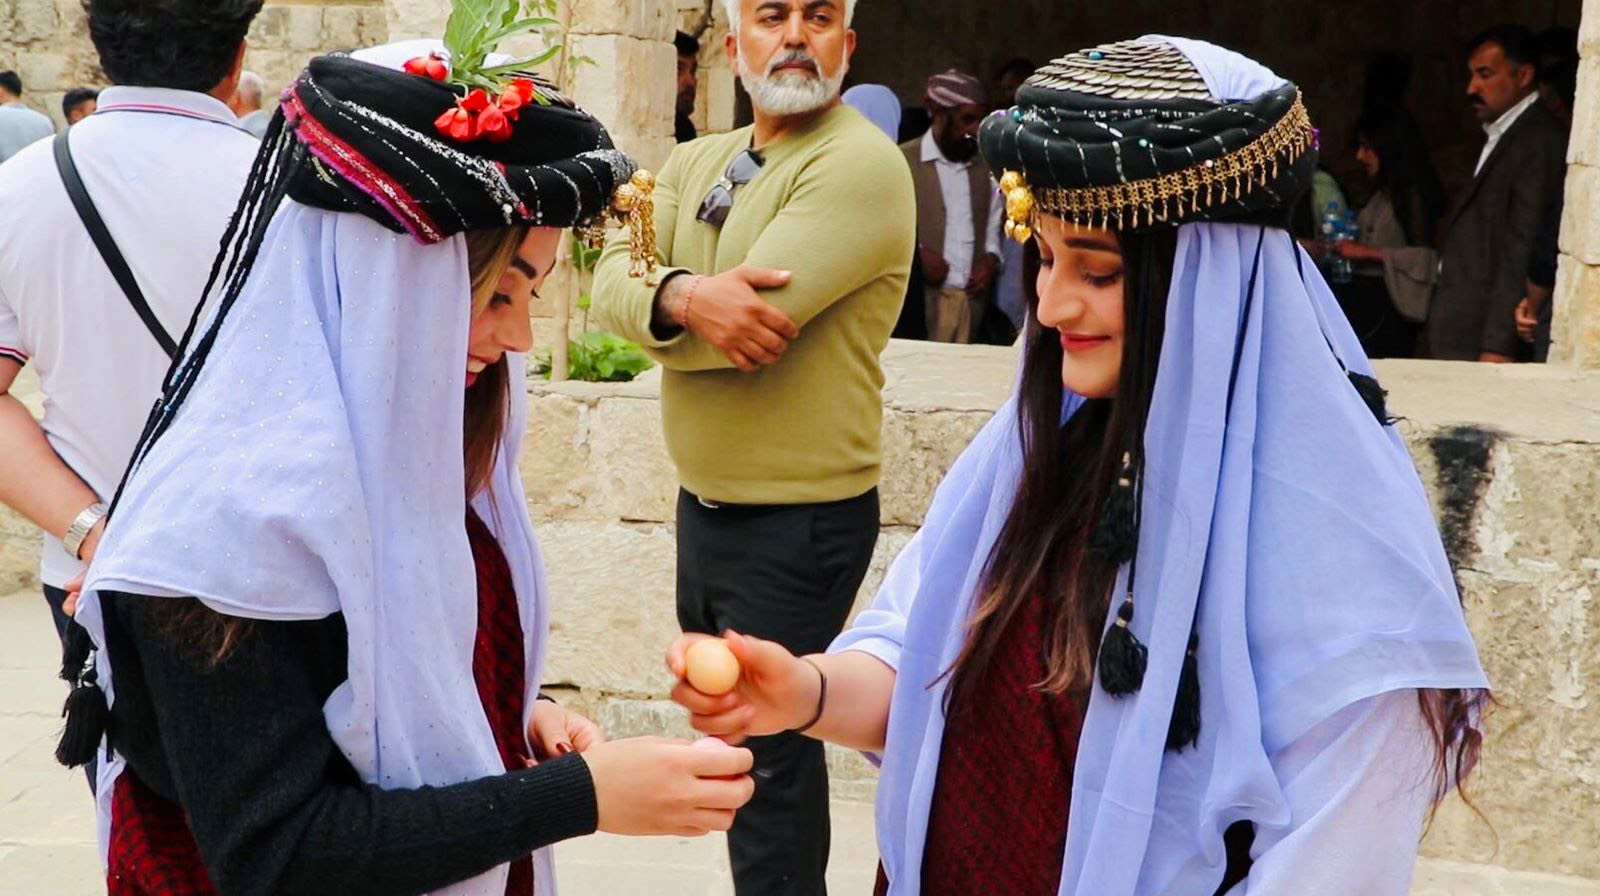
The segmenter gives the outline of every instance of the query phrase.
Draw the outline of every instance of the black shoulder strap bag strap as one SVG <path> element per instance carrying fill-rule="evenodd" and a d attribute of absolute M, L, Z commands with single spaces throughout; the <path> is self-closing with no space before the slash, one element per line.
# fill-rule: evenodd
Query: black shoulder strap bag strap
<path fill-rule="evenodd" d="M 53 143 L 54 157 L 61 179 L 76 210 L 110 272 L 149 331 L 169 358 L 173 358 L 177 351 L 176 343 L 164 328 L 150 307 L 123 256 L 105 225 L 84 184 L 72 157 L 68 142 L 70 127 L 55 137 Z"/>

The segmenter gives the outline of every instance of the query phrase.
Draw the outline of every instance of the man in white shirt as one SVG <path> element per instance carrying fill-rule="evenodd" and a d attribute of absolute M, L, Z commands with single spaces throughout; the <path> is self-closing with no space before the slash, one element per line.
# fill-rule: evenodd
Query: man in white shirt
<path fill-rule="evenodd" d="M 1000 265 L 1000 226 L 1002 209 L 995 181 L 977 152 L 976 133 L 989 108 L 980 80 L 953 70 L 930 78 L 926 102 L 934 123 L 925 136 L 901 145 L 915 179 L 918 210 L 918 258 L 925 288 L 927 335 L 931 341 L 966 343 L 977 341 Z"/>
<path fill-rule="evenodd" d="M 54 133 L 54 126 L 49 117 L 31 108 L 22 101 L 23 83 L 16 71 L 0 71 L 0 162 L 4 162 L 23 148 Z"/>
<path fill-rule="evenodd" d="M 1515 309 L 1522 297 L 1535 238 L 1545 220 L 1552 200 L 1559 195 L 1565 172 L 1566 129 L 1538 102 L 1538 45 L 1533 35 L 1522 26 L 1504 25 L 1487 30 L 1472 40 L 1467 94 L 1487 136 L 1472 178 L 1449 214 L 1441 247 L 1440 277 L 1429 308 L 1425 332 L 1429 357 L 1444 360 L 1510 362 L 1528 351 L 1517 333 Z"/>
<path fill-rule="evenodd" d="M 86 567 L 103 529 L 104 504 L 111 499 L 169 365 L 168 356 L 110 272 L 70 200 L 54 160 L 52 141 L 42 141 L 26 148 L 0 168 L 0 459 L 0 500 L 38 525 L 45 533 L 40 575 L 60 629 L 63 588 Z M 222 102 L 233 93 L 243 57 L 245 34 L 262 0 L 176 0 L 135 15 L 114 0 L 91 0 L 86 4 L 90 30 L 105 72 L 116 85 L 101 92 L 98 111 L 71 129 L 70 150 L 84 185 L 160 326 L 174 340 L 184 333 L 259 146 Z M 41 424 L 7 391 L 25 363 L 35 365 L 46 401 Z"/>
<path fill-rule="evenodd" d="M 230 108 L 238 118 L 240 125 L 259 139 L 264 137 L 271 117 L 270 113 L 263 109 L 263 103 L 265 92 L 265 81 L 260 75 L 252 71 L 246 70 L 241 73 L 234 93 L 227 101 Z"/>

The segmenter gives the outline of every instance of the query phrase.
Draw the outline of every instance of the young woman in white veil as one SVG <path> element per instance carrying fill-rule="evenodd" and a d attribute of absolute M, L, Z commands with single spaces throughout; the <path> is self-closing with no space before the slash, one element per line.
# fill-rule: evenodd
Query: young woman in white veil
<path fill-rule="evenodd" d="M 1406 896 L 1423 826 L 1432 809 L 1473 767 L 1486 685 L 1425 492 L 1384 407 L 1384 395 L 1324 282 L 1282 225 L 1315 168 L 1316 135 L 1297 88 L 1251 60 L 1201 41 L 1150 37 L 1073 52 L 1044 67 L 981 130 L 982 151 L 1006 192 L 1009 230 L 1039 262 L 1018 391 L 963 454 L 936 493 L 924 527 L 896 561 L 877 597 L 825 655 L 796 658 L 775 644 L 726 633 L 743 673 L 733 694 L 713 698 L 682 681 L 674 692 L 699 730 L 731 739 L 791 729 L 866 751 L 882 762 L 876 810 L 882 890 L 894 895 L 981 893 L 1058 896 Z M 684 636 L 667 656 L 678 674 L 695 636 Z"/>

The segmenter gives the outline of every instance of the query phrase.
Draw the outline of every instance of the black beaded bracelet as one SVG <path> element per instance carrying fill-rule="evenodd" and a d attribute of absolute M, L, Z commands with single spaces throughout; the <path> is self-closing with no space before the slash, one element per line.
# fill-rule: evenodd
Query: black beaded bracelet
<path fill-rule="evenodd" d="M 816 725 L 821 719 L 825 710 L 827 691 L 827 678 L 821 667 L 809 658 L 801 657 L 802 661 L 813 667 L 818 673 L 820 682 L 819 695 L 815 714 L 807 724 L 790 730 L 794 733 L 804 733 Z"/>

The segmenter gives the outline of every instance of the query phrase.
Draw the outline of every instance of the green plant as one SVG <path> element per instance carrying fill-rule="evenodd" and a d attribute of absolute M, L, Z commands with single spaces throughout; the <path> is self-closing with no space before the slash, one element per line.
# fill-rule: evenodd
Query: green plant
<path fill-rule="evenodd" d="M 531 70 L 562 52 L 562 43 L 547 44 L 546 49 L 532 57 L 494 66 L 486 66 L 487 56 L 506 38 L 533 31 L 548 32 L 561 26 L 555 17 L 556 0 L 533 0 L 528 5 L 530 10 L 544 14 L 522 18 L 523 0 L 453 0 L 453 8 L 446 25 L 444 43 L 450 55 L 450 81 L 471 88 L 481 88 L 491 93 L 499 93 L 511 77 Z"/>
<path fill-rule="evenodd" d="M 654 365 L 638 345 L 615 334 L 597 331 L 587 331 L 580 339 L 569 341 L 567 379 L 591 382 L 625 382 L 633 379 Z M 535 363 L 534 372 L 549 379 L 552 369 L 552 352 L 547 349 L 541 352 Z"/>

